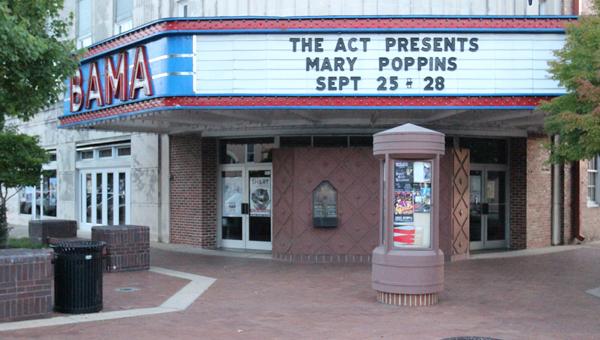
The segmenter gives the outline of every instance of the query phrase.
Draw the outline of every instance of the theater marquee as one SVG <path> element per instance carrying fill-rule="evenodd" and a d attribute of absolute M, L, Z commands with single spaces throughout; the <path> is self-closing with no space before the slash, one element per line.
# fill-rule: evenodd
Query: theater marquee
<path fill-rule="evenodd" d="M 281 95 L 427 95 L 514 94 L 521 95 L 554 94 L 565 92 L 548 74 L 548 61 L 554 59 L 553 51 L 564 46 L 564 34 L 436 33 L 407 33 L 403 34 L 274 34 L 196 35 L 194 39 L 194 92 L 200 94 Z"/>

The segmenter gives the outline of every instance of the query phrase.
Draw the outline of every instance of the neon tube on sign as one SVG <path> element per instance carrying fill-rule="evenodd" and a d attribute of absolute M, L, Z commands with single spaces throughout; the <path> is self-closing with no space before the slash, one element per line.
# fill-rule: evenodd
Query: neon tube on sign
<path fill-rule="evenodd" d="M 109 56 L 105 57 L 105 68 L 104 77 L 100 76 L 97 61 L 92 61 L 89 66 L 89 74 L 87 80 L 87 88 L 85 94 L 83 90 L 83 78 L 81 68 L 78 68 L 75 75 L 70 80 L 70 112 L 78 112 L 83 107 L 90 109 L 94 101 L 98 107 L 112 104 L 114 97 L 123 102 L 124 101 L 136 99 L 142 89 L 144 92 L 145 96 L 153 96 L 152 77 L 148 68 L 148 60 L 145 46 L 140 46 L 135 49 L 135 54 L 131 78 L 129 81 L 127 72 L 128 68 L 127 62 L 128 58 L 127 52 L 122 52 L 117 54 L 117 64 L 114 63 L 113 56 Z"/>

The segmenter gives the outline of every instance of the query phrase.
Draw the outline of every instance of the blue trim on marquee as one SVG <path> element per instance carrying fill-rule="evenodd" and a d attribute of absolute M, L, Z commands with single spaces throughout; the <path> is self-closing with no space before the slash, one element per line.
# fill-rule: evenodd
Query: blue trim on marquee
<path fill-rule="evenodd" d="M 104 121 L 130 117 L 146 113 L 161 111 L 196 110 L 260 110 L 271 109 L 288 110 L 301 109 L 334 110 L 397 110 L 401 109 L 406 110 L 445 110 L 454 109 L 462 110 L 466 109 L 481 110 L 534 110 L 536 106 L 422 106 L 418 107 L 408 106 L 383 106 L 379 107 L 367 106 L 287 106 L 283 107 L 279 106 L 233 106 L 229 107 L 221 106 L 180 106 L 178 107 L 155 108 L 130 112 L 108 117 L 97 118 L 68 124 L 61 124 L 58 128 L 67 128 L 82 125 L 87 125 Z"/>
<path fill-rule="evenodd" d="M 451 94 L 381 94 L 377 93 L 373 94 L 330 94 L 326 93 L 320 94 L 261 94 L 247 94 L 225 93 L 184 95 L 186 97 L 554 97 L 563 95 L 567 92 L 562 93 L 536 93 L 524 94 L 502 93 L 489 94 L 481 93 Z M 171 97 L 178 97 L 176 96 L 168 96 Z"/>

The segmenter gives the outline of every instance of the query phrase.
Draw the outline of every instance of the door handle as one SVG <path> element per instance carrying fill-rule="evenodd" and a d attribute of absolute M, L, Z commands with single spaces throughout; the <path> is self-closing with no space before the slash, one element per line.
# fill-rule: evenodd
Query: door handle
<path fill-rule="evenodd" d="M 242 214 L 246 214 L 246 216 L 249 212 L 249 204 L 247 203 L 242 203 L 241 206 L 241 212 Z"/>
<path fill-rule="evenodd" d="M 487 203 L 482 203 L 481 206 L 481 213 L 482 215 L 486 215 L 489 214 L 489 204 Z"/>

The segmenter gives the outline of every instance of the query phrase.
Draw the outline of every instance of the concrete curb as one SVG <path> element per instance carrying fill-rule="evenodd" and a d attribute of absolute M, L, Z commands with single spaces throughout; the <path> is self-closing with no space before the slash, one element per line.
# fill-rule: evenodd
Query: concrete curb
<path fill-rule="evenodd" d="M 274 260 L 271 253 L 243 251 L 227 250 L 214 250 L 201 248 L 189 245 L 175 244 L 151 242 L 151 248 L 182 253 L 191 254 L 211 256 L 215 256 L 239 258 L 243 258 L 267 260 Z"/>
<path fill-rule="evenodd" d="M 151 267 L 150 271 L 161 274 L 190 280 L 190 282 L 169 298 L 158 307 L 142 308 L 118 311 L 104 312 L 89 314 L 83 314 L 62 316 L 45 319 L 30 320 L 4 323 L 0 324 L 0 332 L 33 328 L 55 326 L 96 321 L 101 321 L 149 315 L 176 312 L 185 310 L 216 281 L 216 279 L 198 275 L 156 267 Z"/>

